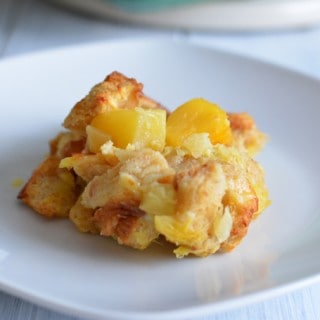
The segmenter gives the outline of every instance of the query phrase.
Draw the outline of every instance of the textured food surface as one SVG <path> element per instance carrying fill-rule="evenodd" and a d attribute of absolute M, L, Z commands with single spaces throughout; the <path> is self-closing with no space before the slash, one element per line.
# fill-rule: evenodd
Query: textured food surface
<path fill-rule="evenodd" d="M 113 72 L 91 89 L 87 96 L 75 104 L 63 122 L 66 130 L 58 134 L 50 143 L 50 153 L 34 171 L 17 197 L 39 214 L 49 218 L 69 218 L 81 232 L 86 232 L 114 238 L 118 243 L 138 249 L 144 249 L 161 236 L 175 246 L 174 253 L 178 258 L 188 255 L 207 256 L 219 251 L 229 251 L 235 248 L 247 233 L 250 224 L 270 203 L 263 170 L 253 157 L 264 145 L 266 137 L 256 126 L 254 119 L 247 113 L 227 113 L 217 105 L 200 98 L 192 99 L 170 113 L 143 93 L 143 85 L 117 72 Z"/>

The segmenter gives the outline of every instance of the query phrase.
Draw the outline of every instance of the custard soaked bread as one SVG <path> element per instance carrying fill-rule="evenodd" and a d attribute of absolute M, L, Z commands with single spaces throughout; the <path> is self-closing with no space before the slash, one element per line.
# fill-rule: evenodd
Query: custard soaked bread
<path fill-rule="evenodd" d="M 145 249 L 160 236 L 176 246 L 174 252 L 178 258 L 188 255 L 207 256 L 218 251 L 231 251 L 246 234 L 250 224 L 269 204 L 268 192 L 265 184 L 263 168 L 252 158 L 263 146 L 267 137 L 256 127 L 253 117 L 245 113 L 227 113 L 218 106 L 201 98 L 192 99 L 170 113 L 159 104 L 143 94 L 143 85 L 117 72 L 113 72 L 102 82 L 94 86 L 86 97 L 76 104 L 64 121 L 65 131 L 57 135 L 50 143 L 50 154 L 35 170 L 18 197 L 35 211 L 47 217 L 68 217 L 81 232 L 87 232 L 114 238 L 118 243 L 138 249 Z"/>

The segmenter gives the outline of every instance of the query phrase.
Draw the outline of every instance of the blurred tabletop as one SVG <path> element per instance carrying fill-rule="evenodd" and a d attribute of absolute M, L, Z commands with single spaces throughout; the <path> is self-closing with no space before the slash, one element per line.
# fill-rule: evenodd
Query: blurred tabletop
<path fill-rule="evenodd" d="M 163 29 L 125 24 L 105 19 L 100 19 L 54 5 L 44 0 L 0 0 L 0 60 L 13 56 L 41 50 L 49 50 L 53 48 L 76 44 L 144 36 L 178 38 L 193 43 L 243 54 L 281 65 L 320 79 L 320 24 L 286 30 L 250 32 L 222 32 Z M 320 284 L 315 284 L 302 289 L 271 299 L 226 312 L 196 319 L 201 320 L 253 319 L 258 320 L 265 319 L 316 320 L 320 319 Z M 84 319 L 62 314 L 56 312 L 9 295 L 0 291 L 0 320 L 7 320 L 44 319 L 59 320 Z"/>

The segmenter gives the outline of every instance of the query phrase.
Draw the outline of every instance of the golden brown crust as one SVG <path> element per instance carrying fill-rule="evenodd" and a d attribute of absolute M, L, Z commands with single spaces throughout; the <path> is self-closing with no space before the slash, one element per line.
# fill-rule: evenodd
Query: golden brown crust
<path fill-rule="evenodd" d="M 41 215 L 51 218 L 52 217 L 68 217 L 70 209 L 76 201 L 78 194 L 78 192 L 74 177 L 72 173 L 64 169 L 59 169 L 59 165 L 60 159 L 54 156 L 50 156 L 43 161 L 33 173 L 31 177 L 17 197 Z"/>
<path fill-rule="evenodd" d="M 107 76 L 104 81 L 94 86 L 86 97 L 79 101 L 73 108 L 64 121 L 63 126 L 68 129 L 85 133 L 86 126 L 91 123 L 92 119 L 99 114 L 111 110 L 121 108 L 131 109 L 137 107 L 154 108 L 159 107 L 159 104 L 144 95 L 142 91 L 143 85 L 135 80 L 136 79 L 129 78 L 118 72 L 114 72 Z"/>
<path fill-rule="evenodd" d="M 60 163 L 60 167 L 64 167 L 73 170 L 77 176 L 84 180 L 87 183 L 97 176 L 101 175 L 113 167 L 120 161 L 115 157 L 106 157 L 101 154 L 75 154 L 71 157 L 67 157 L 63 159 Z"/>
<path fill-rule="evenodd" d="M 86 138 L 74 132 L 61 132 L 53 139 L 49 142 L 50 152 L 51 155 L 54 155 L 61 159 L 67 157 L 71 156 L 74 154 L 82 153 L 85 149 L 86 145 Z"/>
<path fill-rule="evenodd" d="M 228 240 L 221 244 L 220 250 L 226 252 L 233 250 L 241 241 L 244 238 L 248 231 L 248 229 L 253 217 L 253 215 L 256 211 L 258 207 L 258 198 L 254 197 L 242 205 L 239 204 L 231 211 L 233 219 L 233 226 Z"/>
<path fill-rule="evenodd" d="M 113 204 L 109 203 L 105 206 L 96 210 L 94 216 L 94 220 L 96 224 L 100 227 L 100 234 L 106 236 L 111 236 L 119 239 L 121 243 L 129 245 L 128 240 L 130 236 L 134 230 L 138 222 L 138 219 L 146 213 L 139 209 L 139 201 L 133 199 L 132 201 L 126 199 L 126 202 L 117 201 Z"/>
<path fill-rule="evenodd" d="M 86 207 L 82 205 L 81 197 L 79 197 L 77 201 L 71 209 L 70 212 L 69 216 L 70 220 L 74 223 L 78 230 L 82 232 L 86 232 L 96 234 L 100 233 L 99 229 L 94 220 L 94 214 L 95 210 Z"/>
<path fill-rule="evenodd" d="M 237 130 L 243 132 L 247 130 L 251 130 L 251 129 L 255 128 L 255 123 L 253 118 L 248 114 L 244 112 L 240 113 L 228 113 L 228 118 L 230 122 L 231 129 L 233 130 Z"/>
<path fill-rule="evenodd" d="M 117 203 L 116 206 L 110 206 L 110 204 L 104 207 L 97 209 L 94 214 L 94 222 L 100 229 L 100 234 L 104 236 L 110 236 L 117 240 L 118 243 L 138 249 L 145 249 L 152 241 L 158 237 L 158 233 L 154 228 L 152 219 L 146 215 L 146 213 L 139 208 L 139 202 L 133 200 L 131 204 L 128 200 L 125 204 Z"/>
<path fill-rule="evenodd" d="M 254 119 L 247 113 L 243 112 L 241 113 L 228 113 L 228 117 L 232 131 L 233 137 L 233 145 L 240 150 L 244 150 L 248 152 L 252 156 L 256 155 L 263 147 L 267 139 L 266 135 L 261 132 L 256 126 Z"/>

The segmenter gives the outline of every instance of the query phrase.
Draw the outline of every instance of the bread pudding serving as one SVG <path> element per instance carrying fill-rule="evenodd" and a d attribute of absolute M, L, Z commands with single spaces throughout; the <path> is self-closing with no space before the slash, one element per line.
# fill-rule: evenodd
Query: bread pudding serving
<path fill-rule="evenodd" d="M 113 238 L 120 244 L 143 250 L 160 237 L 175 245 L 174 253 L 179 258 L 190 254 L 203 257 L 218 252 L 229 251 L 236 247 L 247 233 L 250 224 L 269 204 L 268 192 L 265 184 L 263 168 L 252 158 L 264 145 L 266 137 L 256 126 L 253 118 L 248 113 L 227 113 L 217 105 L 202 98 L 191 99 L 171 112 L 143 94 L 143 85 L 117 72 L 113 72 L 91 89 L 87 96 L 75 104 L 63 122 L 65 130 L 50 141 L 50 153 L 34 171 L 17 197 L 36 212 L 48 218 L 66 218 L 71 220 L 80 231 Z"/>

